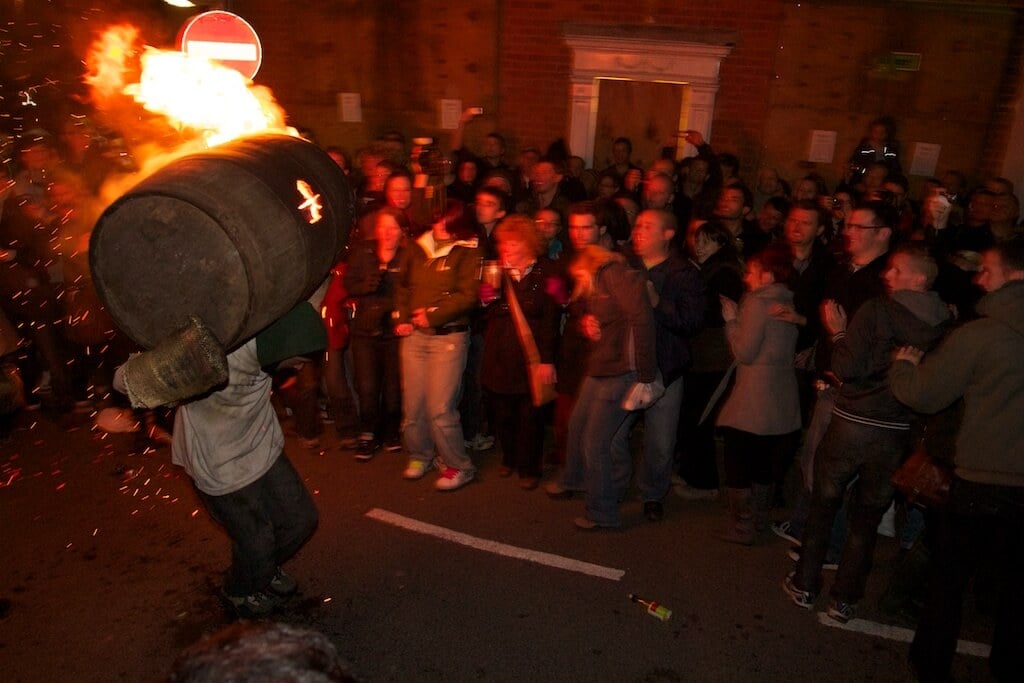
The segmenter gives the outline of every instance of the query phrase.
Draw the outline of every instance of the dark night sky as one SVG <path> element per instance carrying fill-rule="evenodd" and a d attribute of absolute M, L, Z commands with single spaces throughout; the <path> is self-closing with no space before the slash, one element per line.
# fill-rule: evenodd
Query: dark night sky
<path fill-rule="evenodd" d="M 165 49 L 174 44 L 177 31 L 188 17 L 205 8 L 179 9 L 168 6 L 160 0 L 0 0 L 0 15 L 6 19 L 0 23 L 0 133 L 13 135 L 38 126 L 53 130 L 58 128 L 61 120 L 71 113 L 89 113 L 82 79 L 84 72 L 83 61 L 89 45 L 96 35 L 111 24 L 126 21 L 139 27 L 147 42 Z"/>

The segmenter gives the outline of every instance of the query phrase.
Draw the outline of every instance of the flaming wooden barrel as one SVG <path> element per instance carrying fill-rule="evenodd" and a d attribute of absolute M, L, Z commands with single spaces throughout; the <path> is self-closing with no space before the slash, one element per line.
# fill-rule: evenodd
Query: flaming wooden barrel
<path fill-rule="evenodd" d="M 90 241 L 90 263 L 96 288 L 114 321 L 132 339 L 147 349 L 186 324 L 191 313 L 199 316 L 228 350 L 241 344 L 313 292 L 327 274 L 347 240 L 352 221 L 354 198 L 343 173 L 324 151 L 303 139 L 279 135 L 264 135 L 245 138 L 172 162 L 132 188 L 102 213 Z"/>

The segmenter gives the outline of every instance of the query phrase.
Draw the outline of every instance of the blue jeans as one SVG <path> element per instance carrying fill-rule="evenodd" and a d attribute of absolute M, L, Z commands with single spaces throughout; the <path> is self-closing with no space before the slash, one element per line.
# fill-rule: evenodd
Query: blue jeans
<path fill-rule="evenodd" d="M 925 531 L 926 523 L 924 512 L 917 507 L 909 504 L 905 506 L 905 515 L 904 522 L 898 534 L 898 539 L 900 548 L 906 550 L 910 550 Z"/>
<path fill-rule="evenodd" d="M 578 443 L 585 463 L 586 515 L 589 520 L 605 526 L 619 526 L 621 522 L 619 504 L 628 484 L 631 468 L 631 461 L 628 445 L 623 449 L 623 439 L 615 439 L 616 434 L 623 425 L 629 413 L 620 406 L 626 390 L 636 381 L 636 372 L 612 377 L 585 377 L 570 423 L 570 451 L 574 442 Z"/>
<path fill-rule="evenodd" d="M 293 556 L 313 532 L 318 522 L 318 512 L 299 476 L 283 452 L 268 471 L 260 479 L 237 491 L 219 496 L 212 496 L 197 490 L 198 495 L 215 521 L 222 525 L 232 540 L 232 562 L 223 587 L 228 595 L 237 597 L 246 596 L 265 588 L 274 576 L 277 567 Z"/>
<path fill-rule="evenodd" d="M 473 464 L 467 455 L 457 405 L 462 374 L 465 367 L 469 340 L 468 332 L 460 332 L 444 335 L 433 335 L 417 330 L 400 342 L 403 411 L 402 436 L 405 447 L 412 459 L 430 463 L 436 453 L 446 466 L 461 470 L 475 471 Z"/>
<path fill-rule="evenodd" d="M 568 419 L 565 447 L 565 461 L 559 479 L 559 484 L 565 489 L 572 491 L 585 491 L 586 463 L 583 448 L 583 444 L 588 416 L 585 412 L 578 411 L 579 399 L 582 394 L 582 383 L 576 396 L 571 397 L 572 409 Z M 562 400 L 564 395 L 560 395 L 558 400 Z"/>
<path fill-rule="evenodd" d="M 683 378 L 679 377 L 667 387 L 665 393 L 656 403 L 642 413 L 644 421 L 644 446 L 642 459 L 638 472 L 637 484 L 644 502 L 659 501 L 669 492 L 677 435 L 677 431 L 683 396 Z M 638 410 L 629 414 L 623 425 L 615 435 L 613 447 L 629 451 L 629 432 L 641 414 Z"/>
<path fill-rule="evenodd" d="M 349 370 L 351 366 L 350 358 L 346 359 L 349 352 L 343 349 L 329 349 L 326 353 L 322 371 L 322 377 L 329 405 L 330 414 L 334 421 L 336 433 L 341 437 L 353 437 L 357 432 L 359 419 L 358 408 L 354 398 L 352 389 L 349 384 Z"/>
<path fill-rule="evenodd" d="M 360 428 L 363 433 L 372 433 L 377 440 L 394 438 L 398 436 L 401 408 L 401 373 L 399 367 L 399 339 L 391 337 L 354 335 L 351 341 L 351 347 L 357 394 L 360 408 Z"/>
<path fill-rule="evenodd" d="M 850 482 L 857 478 L 849 499 L 849 527 L 831 594 L 833 598 L 853 604 L 862 599 L 867 576 L 871 568 L 879 521 L 892 501 L 895 492 L 891 479 L 906 453 L 909 442 L 909 432 L 859 424 L 834 415 L 817 454 L 815 465 L 815 478 L 810 512 L 803 535 L 803 547 L 796 571 L 796 585 L 802 589 L 817 594 L 821 583 L 820 570 L 825 557 L 834 520 Z"/>

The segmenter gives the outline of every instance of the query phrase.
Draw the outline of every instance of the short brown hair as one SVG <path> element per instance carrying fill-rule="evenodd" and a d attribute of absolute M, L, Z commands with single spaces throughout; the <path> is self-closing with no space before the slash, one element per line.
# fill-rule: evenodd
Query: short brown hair
<path fill-rule="evenodd" d="M 909 243 L 900 246 L 892 251 L 892 255 L 901 254 L 906 256 L 913 262 L 913 266 L 920 275 L 924 276 L 925 280 L 925 288 L 930 290 L 938 274 L 938 266 L 935 259 L 924 244 L 918 243 Z"/>
<path fill-rule="evenodd" d="M 830 212 L 823 208 L 821 204 L 813 200 L 799 200 L 791 203 L 787 211 L 782 212 L 788 216 L 789 212 L 798 209 L 813 212 L 816 216 L 817 223 L 816 227 L 829 229 L 831 226 L 831 216 Z"/>

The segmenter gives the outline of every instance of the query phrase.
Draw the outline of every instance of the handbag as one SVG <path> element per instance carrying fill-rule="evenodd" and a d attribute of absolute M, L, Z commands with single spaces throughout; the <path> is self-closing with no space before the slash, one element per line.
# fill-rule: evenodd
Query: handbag
<path fill-rule="evenodd" d="M 623 397 L 621 403 L 622 408 L 627 411 L 631 411 L 645 410 L 658 401 L 665 393 L 665 388 L 661 380 L 660 372 L 658 376 L 652 383 L 635 382 L 629 387 Z"/>
<path fill-rule="evenodd" d="M 557 394 L 554 384 L 544 382 L 539 374 L 542 365 L 538 347 L 520 306 L 510 278 L 504 283 L 509 306 L 520 342 L 527 360 L 527 372 L 530 386 L 532 402 L 534 406 L 538 407 L 554 400 Z"/>
<path fill-rule="evenodd" d="M 528 363 L 528 367 L 532 401 L 534 406 L 538 407 L 554 400 L 557 395 L 555 384 L 547 383 L 543 381 L 539 374 L 541 367 L 541 363 Z"/>
<path fill-rule="evenodd" d="M 892 476 L 892 481 L 897 490 L 901 492 L 909 503 L 925 508 L 943 506 L 948 502 L 953 474 L 951 468 L 941 461 L 928 455 L 922 442 Z"/>

